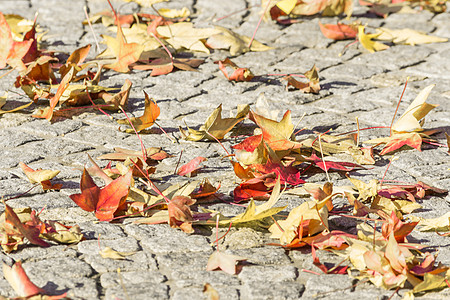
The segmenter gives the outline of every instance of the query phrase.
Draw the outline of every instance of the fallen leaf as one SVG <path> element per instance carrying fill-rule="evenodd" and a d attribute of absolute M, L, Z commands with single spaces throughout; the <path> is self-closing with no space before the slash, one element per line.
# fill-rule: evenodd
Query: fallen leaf
<path fill-rule="evenodd" d="M 163 58 L 158 58 L 151 61 L 151 63 L 134 65 L 132 69 L 141 70 L 152 70 L 150 76 L 155 76 L 164 75 L 172 72 L 175 68 L 180 70 L 191 71 L 198 71 L 194 68 L 196 68 L 205 61 L 202 59 L 175 58 L 172 60 L 168 57 L 161 57 Z"/>
<path fill-rule="evenodd" d="M 325 161 L 320 158 L 314 153 L 309 157 L 304 158 L 306 161 L 314 163 L 314 165 L 325 171 L 332 169 L 332 170 L 343 171 L 349 172 L 355 169 L 366 169 L 362 166 L 357 164 L 347 162 Z"/>
<path fill-rule="evenodd" d="M 0 115 L 4 114 L 5 113 L 9 113 L 18 111 L 23 109 L 31 105 L 34 102 L 30 102 L 24 105 L 22 105 L 13 109 L 9 110 L 2 110 L 1 108 L 5 105 L 7 100 L 8 92 L 6 92 L 3 94 L 5 95 L 0 97 Z"/>
<path fill-rule="evenodd" d="M 392 125 L 392 130 L 399 133 L 402 132 L 423 131 L 422 127 L 423 123 L 422 119 L 433 109 L 439 105 L 426 103 L 426 101 L 431 91 L 435 85 L 433 84 L 426 87 L 418 94 L 414 100 L 396 122 Z"/>
<path fill-rule="evenodd" d="M 19 42 L 13 40 L 10 28 L 3 14 L 0 11 L 0 42 L 2 46 L 0 50 L 0 70 L 9 65 L 13 68 L 15 68 L 19 71 L 23 71 L 26 69 L 25 65 L 22 61 L 22 59 L 28 52 L 32 44 L 33 40 L 27 40 Z"/>
<path fill-rule="evenodd" d="M 148 94 L 144 90 L 145 98 L 145 106 L 143 116 L 130 118 L 131 122 L 136 130 L 138 132 L 149 127 L 153 125 L 160 113 L 160 109 L 154 100 L 149 98 Z M 128 119 L 123 119 L 116 121 L 120 124 L 129 124 Z M 126 132 L 132 133 L 135 131 L 132 129 L 126 129 Z"/>
<path fill-rule="evenodd" d="M 86 58 L 90 50 L 91 46 L 90 44 L 86 45 L 86 46 L 79 48 L 72 53 L 71 54 L 64 65 L 61 66 L 59 70 L 62 79 L 69 71 L 72 68 L 76 69 L 73 76 L 75 76 L 77 72 L 79 72 L 82 68 L 80 67 Z"/>
<path fill-rule="evenodd" d="M 219 190 L 220 186 L 220 183 L 217 188 L 211 184 L 209 180 L 205 178 L 198 188 L 198 190 L 194 191 L 188 195 L 192 198 L 197 199 L 206 198 L 213 195 Z"/>
<path fill-rule="evenodd" d="M 395 44 L 415 45 L 422 44 L 435 43 L 446 42 L 449 40 L 446 38 L 441 38 L 439 37 L 426 35 L 425 33 L 407 28 L 403 29 L 390 29 L 381 27 L 376 29 L 376 31 L 379 35 L 377 37 L 378 40 L 392 42 Z"/>
<path fill-rule="evenodd" d="M 115 39 L 109 36 L 103 35 L 101 36 L 104 38 L 108 48 L 109 52 L 104 53 L 100 54 L 99 57 L 103 57 L 108 55 L 109 53 L 113 54 L 115 58 L 113 63 L 109 64 L 105 64 L 104 67 L 115 70 L 115 71 L 125 73 L 129 72 L 129 65 L 138 61 L 144 49 L 143 46 L 137 43 L 127 43 L 121 27 L 117 25 L 117 35 Z"/>
<path fill-rule="evenodd" d="M 197 201 L 188 197 L 179 195 L 173 197 L 167 205 L 169 218 L 168 222 L 170 226 L 174 228 L 178 228 L 182 229 L 185 233 L 193 233 L 192 224 L 193 220 L 192 213 L 189 206 L 193 204 Z"/>
<path fill-rule="evenodd" d="M 204 287 L 203 288 L 203 293 L 207 298 L 209 300 L 219 300 L 220 298 L 219 294 L 209 283 L 205 283 Z"/>
<path fill-rule="evenodd" d="M 128 194 L 133 173 L 129 172 L 127 174 L 116 179 L 101 189 L 96 185 L 91 177 L 85 169 L 82 176 L 80 184 L 81 194 L 74 194 L 69 196 L 77 205 L 84 210 L 89 212 L 94 211 L 97 218 L 101 221 L 108 221 L 112 220 L 115 214 L 123 205 Z"/>
<path fill-rule="evenodd" d="M 220 69 L 226 78 L 230 81 L 242 82 L 243 81 L 250 81 L 252 80 L 254 76 L 248 68 L 240 68 L 233 62 L 228 58 L 224 59 L 226 60 L 221 61 L 217 61 L 214 63 L 218 63 Z M 226 66 L 231 66 L 234 70 L 234 72 L 230 75 L 228 75 L 228 71 L 226 70 Z"/>
<path fill-rule="evenodd" d="M 324 36 L 330 39 L 339 40 L 351 39 L 356 38 L 358 31 L 358 29 L 356 25 L 352 24 L 348 25 L 348 24 L 339 23 L 335 24 L 323 24 L 319 21 L 320 30 Z"/>
<path fill-rule="evenodd" d="M 411 221 L 416 222 L 418 221 L 418 230 L 421 231 L 450 231 L 450 212 L 448 212 L 443 215 L 439 217 L 427 219 L 415 216 L 410 216 L 408 217 Z"/>
<path fill-rule="evenodd" d="M 201 167 L 200 168 L 200 163 L 206 161 L 207 159 L 203 157 L 200 156 L 193 159 L 186 164 L 182 166 L 178 169 L 177 174 L 181 176 L 188 175 L 189 175 L 189 177 L 195 176 L 194 175 Z"/>
<path fill-rule="evenodd" d="M 179 22 L 181 23 L 176 23 L 169 26 L 158 26 L 156 30 L 159 35 L 163 36 L 168 43 L 175 49 L 187 49 L 193 51 L 197 51 L 207 53 L 209 54 L 210 52 L 201 41 L 219 32 L 218 30 L 213 28 L 194 28 L 192 23 L 188 22 Z"/>
<path fill-rule="evenodd" d="M 22 162 L 20 162 L 19 165 L 29 180 L 32 184 L 36 183 L 40 183 L 44 189 L 44 190 L 51 189 L 59 189 L 63 186 L 61 184 L 57 185 L 54 185 L 49 181 L 61 172 L 58 170 L 55 171 L 51 170 L 44 170 L 40 169 L 34 170 Z"/>
<path fill-rule="evenodd" d="M 5 278 L 8 282 L 13 288 L 17 295 L 22 298 L 23 297 L 29 299 L 36 299 L 32 296 L 40 295 L 44 297 L 40 298 L 37 299 L 44 299 L 55 300 L 59 299 L 66 298 L 67 292 L 59 295 L 54 295 L 50 296 L 46 295 L 44 290 L 36 286 L 29 278 L 22 266 L 21 261 L 16 261 L 11 267 L 4 263 L 3 264 L 3 274 Z"/>
<path fill-rule="evenodd" d="M 230 30 L 220 26 L 216 26 L 215 29 L 219 32 L 207 38 L 206 45 L 213 49 L 225 49 L 230 51 L 231 56 L 236 56 L 236 55 L 251 51 L 266 51 L 274 48 L 265 45 L 261 43 L 254 39 L 249 49 L 248 45 L 251 39 L 250 37 L 246 36 L 240 35 Z"/>
<path fill-rule="evenodd" d="M 221 115 L 222 109 L 222 104 L 220 104 L 212 113 L 206 120 L 204 125 L 201 126 L 199 130 L 195 130 L 188 127 L 188 131 L 187 132 L 181 128 L 179 129 L 186 140 L 195 141 L 199 141 L 203 139 L 214 140 L 213 136 L 214 137 L 219 140 L 224 138 L 225 134 L 226 134 L 238 123 L 243 120 L 249 111 L 250 110 L 249 105 L 247 105 L 240 107 L 238 105 L 238 111 L 235 118 L 228 118 L 222 119 Z"/>
<path fill-rule="evenodd" d="M 288 90 L 289 86 L 293 86 L 295 88 L 300 90 L 305 93 L 313 93 L 317 94 L 320 90 L 319 78 L 318 71 L 317 67 L 314 65 L 311 69 L 304 74 L 305 76 L 309 81 L 310 82 L 305 83 L 298 81 L 293 77 L 289 75 L 282 78 L 282 79 L 287 81 L 286 89 Z"/>
<path fill-rule="evenodd" d="M 313 260 L 313 264 L 320 269 L 323 273 L 328 274 L 347 274 L 347 269 L 350 267 L 346 266 L 338 266 L 328 267 L 321 263 L 319 259 L 316 255 L 314 244 L 311 247 L 311 252 Z"/>
<path fill-rule="evenodd" d="M 103 258 L 107 258 L 117 260 L 126 260 L 128 255 L 129 256 L 133 255 L 137 252 L 121 252 L 114 250 L 113 249 L 109 247 L 105 247 L 99 251 L 100 256 Z"/>
<path fill-rule="evenodd" d="M 226 273 L 232 275 L 236 274 L 236 264 L 240 261 L 244 261 L 247 259 L 240 256 L 233 255 L 224 253 L 217 250 L 209 257 L 208 262 L 206 268 L 207 271 L 212 271 L 218 269 L 220 269 Z"/>
<path fill-rule="evenodd" d="M 59 85 L 55 95 L 50 99 L 50 106 L 43 110 L 39 110 L 36 115 L 31 115 L 36 118 L 45 118 L 50 121 L 53 117 L 53 113 L 55 108 L 59 101 L 63 93 L 69 86 L 69 84 L 73 76 L 74 72 L 74 68 L 71 68 L 71 69 L 64 77 Z"/>
<path fill-rule="evenodd" d="M 365 34 L 365 26 L 360 25 L 359 27 L 358 25 L 358 39 L 363 47 L 372 53 L 379 51 L 385 50 L 389 48 L 390 47 L 384 44 L 373 40 L 374 39 L 378 38 L 378 36 L 382 34 L 381 33 L 371 34 Z"/>

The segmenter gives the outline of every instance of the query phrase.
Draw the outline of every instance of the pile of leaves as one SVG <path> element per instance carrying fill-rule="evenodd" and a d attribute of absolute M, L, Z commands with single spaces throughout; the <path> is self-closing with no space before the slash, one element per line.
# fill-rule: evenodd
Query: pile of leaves
<path fill-rule="evenodd" d="M 103 169 L 89 156 L 92 166 L 83 170 L 80 182 L 80 193 L 69 196 L 81 209 L 92 212 L 99 221 L 118 222 L 124 218 L 141 217 L 134 222 L 141 224 L 166 223 L 187 233 L 195 233 L 195 226 L 222 226 L 267 224 L 272 238 L 277 240 L 276 246 L 291 250 L 310 246 L 315 265 L 326 274 L 357 274 L 356 278 L 369 280 L 375 285 L 388 289 L 411 287 L 408 296 L 449 286 L 450 269 L 437 263 L 435 254 L 420 251 L 427 246 L 408 242 L 408 235 L 417 227 L 421 230 L 450 231 L 448 214 L 436 219 L 423 219 L 407 215 L 420 208 L 419 201 L 429 195 L 441 195 L 448 192 L 423 183 L 389 184 L 382 180 L 366 182 L 350 177 L 349 172 L 373 165 L 381 156 L 411 148 L 421 151 L 422 142 L 430 143 L 436 131 L 422 128 L 425 116 L 437 106 L 426 102 L 434 85 L 430 85 L 421 91 L 396 122 L 390 125 L 389 135 L 359 143 L 359 132 L 340 135 L 317 133 L 302 139 L 297 139 L 290 111 L 286 111 L 280 121 L 267 109 L 239 104 L 235 117 L 222 118 L 222 105 L 218 106 L 198 129 L 180 127 L 180 135 L 184 140 L 221 143 L 240 122 L 253 123 L 254 133 L 232 146 L 234 154 L 226 153 L 231 167 L 241 182 L 234 188 L 232 202 L 247 203 L 245 211 L 235 216 L 225 216 L 218 212 L 201 207 L 204 201 L 216 201 L 220 185 L 207 181 L 188 181 L 160 190 L 151 178 L 159 162 L 171 156 L 159 147 L 146 148 L 141 142 L 141 151 L 116 148 L 114 152 L 97 158 L 110 161 Z M 68 117 L 77 109 L 65 107 L 90 105 L 106 114 L 103 110 L 121 110 L 125 113 L 132 82 L 127 79 L 119 91 L 99 85 L 103 69 L 125 73 L 133 70 L 159 76 L 178 70 L 194 71 L 204 60 L 177 57 L 181 52 L 194 51 L 209 54 L 211 49 L 226 49 L 234 56 L 250 51 L 265 51 L 271 48 L 248 37 L 239 35 L 227 28 L 195 28 L 189 20 L 190 12 L 186 9 L 178 11 L 159 9 L 156 14 L 117 15 L 114 10 L 99 13 L 91 17 L 86 23 L 100 22 L 116 33 L 116 37 L 103 35 L 107 48 L 96 59 L 88 60 L 91 44 L 77 49 L 63 62 L 58 62 L 53 53 L 40 48 L 36 19 L 25 28 L 18 28 L 17 16 L 0 14 L 0 68 L 8 67 L 19 72 L 14 86 L 22 89 L 30 99 L 29 103 L 8 111 L 0 110 L 0 114 L 14 112 L 37 104 L 37 100 L 47 100 L 48 105 L 35 111 L 33 117 L 46 119 L 52 122 Z M 77 243 L 84 238 L 78 226 L 68 226 L 56 221 L 41 221 L 37 212 L 27 208 L 14 210 L 4 202 L 5 211 L 0 218 L 0 244 L 4 252 L 16 251 L 28 243 L 46 248 L 55 243 Z M 380 42 L 411 44 L 447 41 L 408 30 L 376 29 L 376 34 L 365 34 L 366 27 L 357 22 L 350 24 L 319 24 L 324 35 L 337 40 L 355 38 L 370 52 L 386 49 L 387 45 Z M 299 16 L 321 14 L 325 16 L 351 15 L 353 0 L 302 1 L 282 0 L 266 2 L 271 19 L 284 24 L 294 23 Z M 124 131 L 139 135 L 155 124 L 161 112 L 156 102 L 145 93 L 143 116 L 118 120 L 119 124 L 131 126 Z M 45 292 L 32 284 L 18 262 L 11 267 L 4 264 L 5 276 L 22 298 Z M 287 89 L 292 87 L 306 93 L 320 93 L 319 71 L 314 65 L 298 82 L 294 73 L 284 77 Z M 382 1 L 378 3 L 364 2 L 378 12 L 391 13 L 394 6 L 426 8 L 436 12 L 443 9 L 443 3 L 430 1 Z M 63 185 L 50 182 L 60 172 L 56 170 L 35 170 L 20 162 L 22 169 L 31 184 L 40 184 L 44 190 L 59 190 Z M 230 274 L 236 274 L 236 263 L 246 259 L 221 252 L 217 249 L 208 262 L 207 270 L 221 269 Z M 307 178 L 318 172 L 340 172 L 346 174 L 353 187 L 334 188 L 330 181 L 322 185 L 309 183 Z M 254 80 L 255 75 L 226 58 L 216 62 L 226 78 L 237 82 Z M 275 206 L 282 195 L 281 186 L 289 192 L 300 191 L 311 198 L 285 215 L 285 206 Z M 327 250 L 344 257 L 352 265 L 327 267 L 316 256 L 316 249 Z M 330 229 L 329 216 L 359 220 L 353 231 L 344 232 Z M 192 176 L 201 171 L 201 165 L 207 158 L 197 157 L 177 169 L 177 176 Z M 99 254 L 110 259 L 123 259 L 127 254 L 104 248 Z M 349 161 L 337 160 L 335 154 L 347 154 Z M 94 182 L 93 177 L 99 177 L 104 184 L 101 188 Z M 0 109 L 7 101 L 7 94 L 0 98 Z M 257 206 L 255 200 L 265 200 Z"/>

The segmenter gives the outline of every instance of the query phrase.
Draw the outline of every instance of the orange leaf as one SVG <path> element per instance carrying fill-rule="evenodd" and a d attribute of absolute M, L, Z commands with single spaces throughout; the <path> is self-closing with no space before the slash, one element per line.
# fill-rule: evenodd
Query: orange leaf
<path fill-rule="evenodd" d="M 242 82 L 243 81 L 250 81 L 252 80 L 254 76 L 248 68 L 240 68 L 233 62 L 228 58 L 224 59 L 226 60 L 214 62 L 219 64 L 219 69 L 220 69 L 226 78 L 230 81 Z M 229 77 L 228 72 L 227 70 L 226 70 L 226 66 L 233 67 L 234 71 Z"/>
<path fill-rule="evenodd" d="M 12 287 L 19 297 L 29 297 L 40 294 L 44 291 L 38 287 L 33 283 L 31 281 L 25 272 L 22 266 L 21 261 L 17 261 L 12 267 L 8 266 L 7 264 L 3 263 L 3 273 L 5 278 Z"/>
<path fill-rule="evenodd" d="M 349 39 L 356 38 L 358 31 L 357 27 L 353 25 L 349 25 L 340 23 L 336 24 L 323 24 L 319 21 L 320 30 L 324 36 L 330 39 L 339 40 Z"/>
<path fill-rule="evenodd" d="M 26 68 L 23 62 L 22 63 L 22 58 L 27 54 L 34 40 L 26 40 L 21 42 L 17 42 L 13 40 L 10 27 L 6 21 L 4 15 L 0 11 L 0 45 L 1 43 L 0 52 L 0 69 L 3 69 L 8 63 L 12 68 L 16 68 L 20 71 L 24 71 Z"/>
<path fill-rule="evenodd" d="M 190 198 L 191 197 L 181 196 L 175 196 L 167 205 L 169 216 L 169 226 L 176 228 L 180 228 L 187 233 L 192 233 L 193 231 L 191 224 L 193 220 L 192 213 L 189 206 L 193 204 L 197 201 Z"/>
<path fill-rule="evenodd" d="M 131 122 L 137 131 L 140 131 L 153 125 L 160 113 L 160 109 L 154 100 L 149 98 L 148 94 L 144 90 L 145 98 L 145 107 L 143 115 L 140 117 L 134 118 L 130 118 Z M 120 124 L 129 124 L 128 119 L 123 119 L 116 121 Z M 133 129 L 127 129 L 126 132 L 134 132 Z"/>
<path fill-rule="evenodd" d="M 118 72 L 126 73 L 129 72 L 129 65 L 138 61 L 144 49 L 142 45 L 135 43 L 126 43 L 126 41 L 122 31 L 121 26 L 117 26 L 117 34 L 116 39 L 109 37 L 105 37 L 107 46 L 116 58 L 115 62 L 111 64 L 106 64 L 105 67 L 106 68 L 112 69 Z"/>

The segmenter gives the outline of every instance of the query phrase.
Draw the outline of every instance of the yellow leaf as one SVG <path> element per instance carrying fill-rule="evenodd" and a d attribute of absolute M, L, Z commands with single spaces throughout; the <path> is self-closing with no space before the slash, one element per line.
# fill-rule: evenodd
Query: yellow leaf
<path fill-rule="evenodd" d="M 109 247 L 106 247 L 99 251 L 99 253 L 103 258 L 107 258 L 119 260 L 123 260 L 127 259 L 126 256 L 134 255 L 137 252 L 120 252 L 116 251 Z"/>
<path fill-rule="evenodd" d="M 49 180 L 53 178 L 61 172 L 59 170 L 53 171 L 55 170 L 34 170 L 32 169 L 22 162 L 19 163 L 19 164 L 25 174 L 31 183 L 40 183 L 44 181 Z"/>
<path fill-rule="evenodd" d="M 143 115 L 139 117 L 130 118 L 131 122 L 136 130 L 136 131 L 140 131 L 153 125 L 160 113 L 160 109 L 154 100 L 150 99 L 146 92 L 144 90 L 145 98 L 145 107 Z M 120 124 L 129 124 L 128 119 L 123 119 L 116 121 Z M 134 132 L 134 129 L 127 129 L 126 132 Z"/>
<path fill-rule="evenodd" d="M 214 136 L 217 139 L 223 139 L 226 133 L 228 133 L 234 126 L 245 118 L 250 109 L 249 105 L 238 107 L 238 111 L 235 118 L 228 118 L 222 119 L 221 115 L 222 109 L 222 104 L 220 104 L 212 113 L 206 120 L 204 125 L 201 126 L 199 130 L 195 130 L 188 127 L 188 132 L 180 128 L 181 133 L 183 134 L 186 140 L 194 141 L 198 141 L 204 139 L 215 140 L 210 135 Z"/>
<path fill-rule="evenodd" d="M 409 216 L 409 219 L 414 222 L 419 221 L 418 226 L 418 230 L 421 231 L 450 231 L 450 212 L 447 212 L 447 213 L 439 217 L 435 218 L 425 219 L 420 217 L 414 216 Z"/>
<path fill-rule="evenodd" d="M 359 27 L 358 25 L 358 38 L 362 46 L 370 52 L 373 53 L 377 51 L 385 50 L 386 49 L 390 47 L 382 43 L 375 41 L 371 39 L 376 39 L 380 34 L 381 33 L 375 34 L 366 34 L 364 33 L 365 29 L 365 26 L 360 25 Z"/>
<path fill-rule="evenodd" d="M 15 108 L 11 110 L 3 110 L 1 109 L 6 103 L 8 93 L 6 92 L 5 91 L 4 96 L 0 97 L 0 115 L 4 114 L 5 113 L 9 113 L 17 111 L 25 108 L 31 105 L 34 102 L 30 102 L 26 104 Z"/>
<path fill-rule="evenodd" d="M 421 121 L 431 110 L 438 106 L 438 105 L 426 103 L 426 101 L 431 91 L 435 85 L 433 84 L 424 88 L 417 96 L 414 100 L 396 122 L 393 124 L 392 129 L 395 132 L 404 132 L 421 131 L 423 130 L 421 126 L 423 125 Z"/>
<path fill-rule="evenodd" d="M 166 37 L 166 41 L 173 47 L 176 49 L 186 49 L 194 51 L 204 52 L 209 54 L 210 53 L 209 49 L 205 46 L 201 40 L 205 39 L 213 35 L 218 33 L 218 30 L 213 28 L 194 28 L 192 23 L 188 22 L 179 22 L 181 23 L 176 23 L 169 26 L 158 26 L 157 31 L 161 36 Z"/>
<path fill-rule="evenodd" d="M 183 9 L 174 9 L 164 8 L 158 9 L 159 14 L 166 18 L 185 18 L 189 16 L 190 15 L 190 11 L 185 7 L 181 8 Z"/>
<path fill-rule="evenodd" d="M 407 28 L 403 29 L 399 29 L 377 28 L 376 31 L 379 35 L 376 39 L 392 42 L 396 44 L 401 44 L 412 45 L 434 43 L 446 42 L 449 40 L 446 38 L 441 38 L 439 37 L 426 35 L 425 33 Z"/>
<path fill-rule="evenodd" d="M 288 15 L 289 15 L 294 8 L 297 4 L 297 0 L 282 0 L 275 5 L 282 10 L 282 11 Z"/>

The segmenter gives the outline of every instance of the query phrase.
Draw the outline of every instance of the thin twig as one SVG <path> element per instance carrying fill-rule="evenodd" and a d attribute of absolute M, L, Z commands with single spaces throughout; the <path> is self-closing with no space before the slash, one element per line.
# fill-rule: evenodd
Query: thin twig
<path fill-rule="evenodd" d="M 99 44 L 96 36 L 91 23 L 87 10 L 87 7 L 85 6 L 83 7 L 85 15 L 87 19 L 88 24 L 90 28 L 96 44 L 97 49 L 97 53 L 99 53 L 101 52 Z"/>
<path fill-rule="evenodd" d="M 392 127 L 397 113 L 401 102 L 405 91 L 406 89 L 409 78 L 410 77 L 407 77 L 401 96 L 399 100 L 394 114 L 391 122 L 390 129 L 390 136 L 392 136 Z"/>
<path fill-rule="evenodd" d="M 133 129 L 139 140 L 140 141 L 143 158 L 143 162 L 146 162 L 147 158 L 147 152 L 144 144 L 141 138 L 133 124 L 127 114 L 121 106 L 119 105 L 120 110 L 123 112 L 127 119 L 130 125 Z"/>
<path fill-rule="evenodd" d="M 262 15 L 261 16 L 256 27 L 252 37 L 250 41 L 249 42 L 247 47 L 250 49 L 256 34 L 259 27 L 265 14 L 266 14 L 267 10 L 269 7 L 272 1 L 273 0 L 269 0 Z"/>

